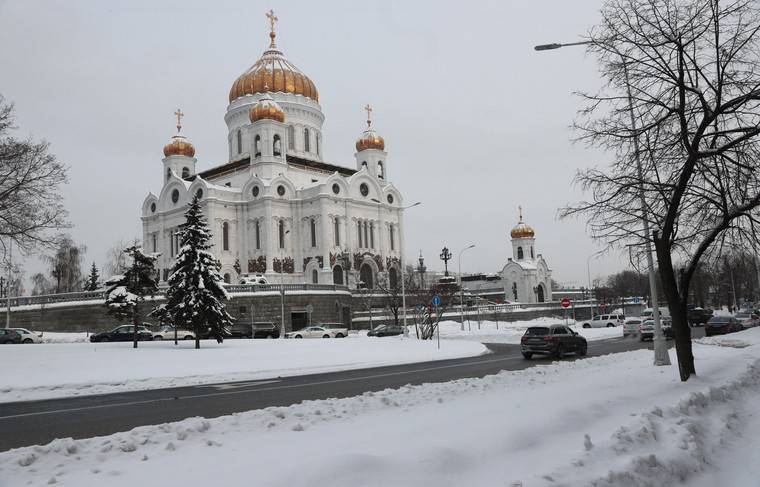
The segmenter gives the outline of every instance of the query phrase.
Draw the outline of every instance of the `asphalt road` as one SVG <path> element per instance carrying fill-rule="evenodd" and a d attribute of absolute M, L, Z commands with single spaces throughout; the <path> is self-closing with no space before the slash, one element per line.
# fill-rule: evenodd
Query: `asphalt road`
<path fill-rule="evenodd" d="M 0 403 L 0 451 L 24 446 L 47 443 L 56 438 L 82 438 L 106 435 L 144 425 L 165 423 L 196 416 L 211 418 L 238 412 L 275 406 L 285 406 L 308 400 L 349 397 L 369 391 L 376 391 L 411 384 L 448 381 L 463 378 L 480 377 L 504 370 L 519 370 L 539 364 L 552 362 L 550 358 L 522 359 L 518 345 L 488 344 L 493 353 L 471 358 L 382 367 L 263 380 L 224 383 L 45 400 L 8 403 Z M 588 342 L 588 357 L 652 347 L 651 342 L 642 343 L 637 340 L 620 338 Z M 563 360 L 576 360 L 569 357 Z"/>

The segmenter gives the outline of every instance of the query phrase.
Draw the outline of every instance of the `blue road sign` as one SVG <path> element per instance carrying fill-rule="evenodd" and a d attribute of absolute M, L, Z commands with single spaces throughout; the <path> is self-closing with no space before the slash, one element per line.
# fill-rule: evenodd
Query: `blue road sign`
<path fill-rule="evenodd" d="M 633 299 L 633 303 L 635 304 L 639 304 L 640 302 L 640 298 L 638 297 L 634 297 Z"/>
<path fill-rule="evenodd" d="M 431 301 L 431 304 L 434 306 L 439 306 L 441 302 L 440 297 L 441 296 L 435 295 L 434 295 Z"/>

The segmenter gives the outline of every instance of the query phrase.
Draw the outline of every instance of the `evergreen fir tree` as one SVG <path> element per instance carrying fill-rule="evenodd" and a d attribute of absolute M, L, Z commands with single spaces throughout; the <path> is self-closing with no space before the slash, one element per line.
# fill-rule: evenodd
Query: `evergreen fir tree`
<path fill-rule="evenodd" d="M 158 282 L 157 273 L 154 266 L 156 260 L 156 256 L 144 254 L 141 248 L 136 245 L 124 250 L 132 258 L 132 265 L 128 267 L 124 275 L 113 276 L 106 283 L 107 288 L 105 304 L 108 308 L 108 314 L 114 316 L 120 320 L 126 321 L 131 319 L 134 329 L 133 347 L 137 349 L 137 329 L 140 323 L 139 310 L 139 303 L 144 300 L 145 296 L 154 295 L 158 290 Z"/>
<path fill-rule="evenodd" d="M 219 261 L 209 252 L 211 235 L 207 223 L 203 220 L 198 198 L 194 197 L 186 212 L 186 221 L 180 231 L 180 248 L 168 281 L 166 311 L 171 317 L 174 326 L 185 328 L 192 330 L 196 339 L 195 349 L 200 348 L 200 336 L 207 334 L 221 343 L 226 330 L 231 324 L 232 319 L 225 309 L 224 302 L 230 298 L 222 285 L 223 280 L 219 272 L 221 266 Z"/>
<path fill-rule="evenodd" d="M 98 289 L 99 285 L 99 278 L 100 278 L 98 269 L 96 266 L 95 262 L 93 262 L 91 267 L 91 271 L 89 276 L 87 279 L 85 287 L 85 291 L 94 291 Z"/>

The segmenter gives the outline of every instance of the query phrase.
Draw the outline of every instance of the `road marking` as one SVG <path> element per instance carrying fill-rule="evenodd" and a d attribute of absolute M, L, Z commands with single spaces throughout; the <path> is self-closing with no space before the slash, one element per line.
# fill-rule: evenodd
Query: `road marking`
<path fill-rule="evenodd" d="M 470 365 L 493 363 L 503 361 L 524 360 L 519 357 L 505 357 L 497 359 L 454 364 L 381 374 L 366 375 L 362 376 L 305 383 L 301 384 L 286 385 L 244 390 L 230 390 L 200 394 L 161 398 L 86 406 L 28 413 L 23 413 L 0 416 L 0 420 L 26 417 L 30 417 L 107 408 L 128 406 L 185 399 L 193 399 L 258 392 L 314 386 L 395 376 L 445 369 Z"/>
<path fill-rule="evenodd" d="M 281 382 L 281 379 L 276 379 L 272 380 L 253 381 L 234 383 L 210 384 L 198 385 L 194 387 L 200 387 L 213 388 L 219 390 L 227 390 L 260 385 L 272 383 Z"/>

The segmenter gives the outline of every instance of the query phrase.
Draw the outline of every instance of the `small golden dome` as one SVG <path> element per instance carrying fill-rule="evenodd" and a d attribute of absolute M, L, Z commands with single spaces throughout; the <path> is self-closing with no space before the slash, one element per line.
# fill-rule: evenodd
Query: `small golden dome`
<path fill-rule="evenodd" d="M 250 122 L 256 122 L 257 120 L 266 119 L 275 120 L 281 123 L 284 123 L 285 117 L 284 112 L 274 99 L 266 92 L 261 98 L 251 109 L 249 113 Z"/>
<path fill-rule="evenodd" d="M 235 80 L 229 94 L 229 103 L 243 96 L 264 93 L 268 91 L 275 92 L 290 93 L 307 97 L 319 103 L 319 96 L 315 85 L 310 79 L 284 57 L 283 53 L 276 48 L 274 40 L 275 36 L 274 29 L 270 34 L 271 42 L 269 47 L 255 63 Z"/>
<path fill-rule="evenodd" d="M 519 207 L 519 221 L 517 225 L 511 230 L 511 236 L 513 239 L 518 238 L 534 238 L 535 232 L 533 228 L 523 222 L 522 213 L 521 207 Z"/>
<path fill-rule="evenodd" d="M 195 153 L 195 148 L 187 139 L 184 135 L 178 134 L 173 136 L 171 142 L 164 146 L 163 152 L 166 157 L 174 155 L 177 155 L 189 157 L 194 157 Z"/>
<path fill-rule="evenodd" d="M 364 109 L 367 111 L 367 128 L 360 137 L 356 140 L 356 149 L 358 153 L 367 149 L 385 150 L 385 143 L 383 138 L 377 134 L 371 126 L 371 116 L 372 108 L 367 104 Z"/>

